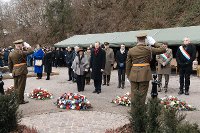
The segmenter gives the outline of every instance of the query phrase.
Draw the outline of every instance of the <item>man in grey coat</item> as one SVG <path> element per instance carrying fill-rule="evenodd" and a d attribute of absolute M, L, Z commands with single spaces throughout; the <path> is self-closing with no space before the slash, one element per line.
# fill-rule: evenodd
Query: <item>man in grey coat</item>
<path fill-rule="evenodd" d="M 113 49 L 109 48 L 109 44 L 110 43 L 106 42 L 104 44 L 105 49 L 104 49 L 106 54 L 106 58 L 105 67 L 103 74 L 103 85 L 106 85 L 106 83 L 108 87 L 110 83 L 110 81 L 111 71 L 113 67 L 114 61 L 114 54 Z"/>

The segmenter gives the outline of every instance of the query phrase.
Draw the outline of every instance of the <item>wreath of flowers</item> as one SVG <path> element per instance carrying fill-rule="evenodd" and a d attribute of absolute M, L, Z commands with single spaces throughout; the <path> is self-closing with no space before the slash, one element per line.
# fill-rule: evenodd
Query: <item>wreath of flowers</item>
<path fill-rule="evenodd" d="M 161 102 L 162 106 L 163 104 L 166 109 L 171 108 L 172 108 L 183 111 L 191 111 L 196 110 L 196 108 L 189 104 L 188 104 L 184 101 L 179 100 L 177 97 L 171 96 L 166 96 L 163 98 L 161 98 L 160 104 Z"/>
<path fill-rule="evenodd" d="M 112 100 L 112 104 L 113 103 L 120 105 L 127 106 L 131 106 L 131 97 L 129 92 L 128 92 L 123 96 L 116 96 L 116 98 Z"/>
<path fill-rule="evenodd" d="M 34 89 L 31 93 L 30 92 L 28 97 L 32 99 L 41 100 L 52 99 L 53 97 L 54 96 L 45 89 L 39 88 L 38 89 Z"/>
<path fill-rule="evenodd" d="M 58 100 L 57 98 L 57 102 L 54 104 L 56 104 L 58 108 L 65 109 L 70 110 L 68 109 L 77 110 L 85 110 L 91 108 L 91 105 L 87 98 L 83 95 L 75 93 L 64 93 L 61 97 L 60 96 Z"/>

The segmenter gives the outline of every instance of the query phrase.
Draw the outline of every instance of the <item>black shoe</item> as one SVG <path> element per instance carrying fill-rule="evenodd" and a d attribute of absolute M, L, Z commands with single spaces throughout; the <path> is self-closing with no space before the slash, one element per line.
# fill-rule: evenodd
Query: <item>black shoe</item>
<path fill-rule="evenodd" d="M 106 85 L 106 83 L 101 84 L 104 85 Z"/>
<path fill-rule="evenodd" d="M 70 79 L 66 81 L 71 81 L 73 79 Z"/>
<path fill-rule="evenodd" d="M 107 86 L 109 86 L 109 83 L 107 83 Z"/>
<path fill-rule="evenodd" d="M 97 93 L 96 89 L 94 92 L 93 90 L 93 93 Z"/>
<path fill-rule="evenodd" d="M 46 80 L 51 80 L 48 78 L 46 78 Z"/>
<path fill-rule="evenodd" d="M 101 93 L 101 91 L 98 91 L 97 94 Z"/>
<path fill-rule="evenodd" d="M 184 94 L 183 90 L 180 90 L 178 93 L 179 95 Z"/>
<path fill-rule="evenodd" d="M 186 90 L 185 95 L 189 95 L 189 92 L 187 91 Z"/>
<path fill-rule="evenodd" d="M 23 101 L 18 104 L 25 104 L 30 102 L 28 101 Z"/>

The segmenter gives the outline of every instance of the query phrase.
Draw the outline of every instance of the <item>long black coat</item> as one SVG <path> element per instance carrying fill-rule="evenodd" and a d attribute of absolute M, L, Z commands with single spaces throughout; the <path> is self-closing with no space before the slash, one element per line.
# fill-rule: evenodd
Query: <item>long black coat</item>
<path fill-rule="evenodd" d="M 104 71 L 105 67 L 105 60 L 106 56 L 105 51 L 100 48 L 98 53 L 96 56 L 93 49 L 91 52 L 91 55 L 90 66 L 92 69 L 92 79 L 99 80 L 102 78 L 102 74 L 101 69 L 103 69 Z"/>
<path fill-rule="evenodd" d="M 190 44 L 186 46 L 184 44 L 183 46 L 185 50 L 190 56 L 190 60 L 187 60 L 181 52 L 179 47 L 176 54 L 176 58 L 178 66 L 179 67 L 184 68 L 188 68 L 192 69 L 192 64 L 196 57 L 196 47 L 194 45 Z"/>
<path fill-rule="evenodd" d="M 49 53 L 46 53 L 43 60 L 44 60 L 44 71 L 47 73 L 51 73 L 52 71 L 52 67 L 53 53 L 51 52 L 47 52 Z"/>

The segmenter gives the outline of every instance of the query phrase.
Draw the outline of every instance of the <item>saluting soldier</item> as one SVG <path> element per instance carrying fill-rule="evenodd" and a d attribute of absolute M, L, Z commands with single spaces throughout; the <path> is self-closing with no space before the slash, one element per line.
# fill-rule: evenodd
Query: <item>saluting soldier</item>
<path fill-rule="evenodd" d="M 169 43 L 165 42 L 163 43 L 163 47 L 165 47 L 166 48 L 166 52 L 162 54 L 158 55 L 156 55 L 156 59 L 158 63 L 158 67 L 157 71 L 158 77 L 159 87 L 158 85 L 158 90 L 160 93 L 162 86 L 162 75 L 164 75 L 165 79 L 165 83 L 164 88 L 166 93 L 167 92 L 169 80 L 169 76 L 171 73 L 171 68 L 170 63 L 173 57 L 172 51 L 169 47 L 168 49 L 168 44 Z"/>
<path fill-rule="evenodd" d="M 33 53 L 33 51 L 30 46 L 23 46 L 23 40 L 21 39 L 14 42 L 13 42 L 15 45 L 15 50 L 9 54 L 8 60 L 8 64 L 10 72 L 12 75 L 14 79 L 14 87 L 18 94 L 18 96 L 19 104 L 23 104 L 28 103 L 28 101 L 24 101 L 24 92 L 26 84 L 26 82 L 28 71 L 26 61 L 26 56 Z M 26 50 L 23 49 L 25 48 Z"/>
<path fill-rule="evenodd" d="M 131 98 L 133 103 L 134 97 L 138 92 L 141 95 L 140 100 L 141 104 L 145 104 L 145 102 L 149 86 L 149 82 L 152 78 L 151 70 L 150 66 L 149 62 L 150 63 L 152 56 L 152 54 L 160 54 L 166 52 L 165 48 L 161 47 L 162 46 L 155 42 L 151 45 L 154 45 L 154 47 L 148 46 L 145 42 L 145 41 L 147 38 L 147 34 L 145 33 L 140 33 L 136 36 L 137 38 L 137 45 L 129 50 L 127 57 L 126 64 L 126 73 L 128 78 L 131 83 Z M 130 109 L 133 110 L 133 108 Z"/>
<path fill-rule="evenodd" d="M 106 62 L 105 67 L 103 74 L 103 85 L 106 85 L 106 83 L 108 87 L 109 86 L 111 74 L 111 71 L 113 67 L 114 61 L 114 54 L 113 49 L 109 48 L 109 43 L 107 42 L 105 42 L 104 45 L 105 48 L 104 48 L 106 55 L 106 60 L 105 64 Z"/>

